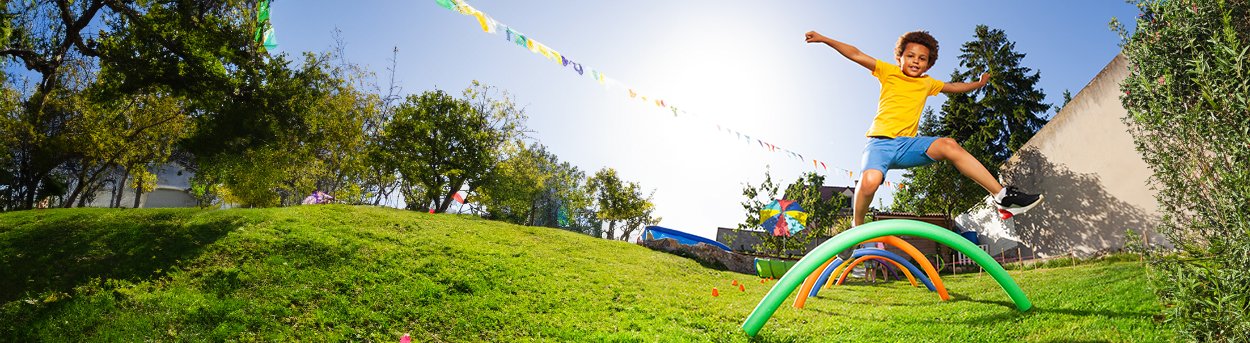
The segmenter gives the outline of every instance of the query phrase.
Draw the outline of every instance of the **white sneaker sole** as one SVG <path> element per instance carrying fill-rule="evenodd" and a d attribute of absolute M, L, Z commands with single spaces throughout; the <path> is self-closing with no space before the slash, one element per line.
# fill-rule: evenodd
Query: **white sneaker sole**
<path fill-rule="evenodd" d="M 1029 205 L 1024 207 L 1010 208 L 1005 208 L 999 207 L 998 211 L 1003 220 L 1011 219 L 1015 215 L 1021 214 L 1030 210 L 1043 202 L 1044 198 L 1044 195 L 1038 194 L 1038 200 Z"/>

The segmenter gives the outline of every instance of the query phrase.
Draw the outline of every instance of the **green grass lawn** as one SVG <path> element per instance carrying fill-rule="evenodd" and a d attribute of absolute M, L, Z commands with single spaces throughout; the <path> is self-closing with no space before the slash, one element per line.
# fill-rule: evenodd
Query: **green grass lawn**
<path fill-rule="evenodd" d="M 417 341 L 752 341 L 739 326 L 774 283 L 762 284 L 757 277 L 704 268 L 694 261 L 624 242 L 608 241 L 556 229 L 518 226 L 457 215 L 418 213 L 391 209 L 334 205 L 254 210 L 205 211 L 189 209 L 150 210 L 84 209 L 29 211 L 0 214 L 0 341 L 323 341 L 338 340 L 396 342 L 407 332 Z M 989 275 L 943 276 L 953 299 L 941 302 L 936 294 L 903 282 L 869 285 L 854 281 L 822 292 L 801 310 L 783 305 L 754 340 L 767 342 L 858 341 L 1173 341 L 1176 336 L 1154 318 L 1162 309 L 1146 283 L 1143 267 L 1131 261 L 1010 272 L 1036 306 L 1021 314 Z M 734 280 L 745 283 L 745 292 L 731 285 Z"/>

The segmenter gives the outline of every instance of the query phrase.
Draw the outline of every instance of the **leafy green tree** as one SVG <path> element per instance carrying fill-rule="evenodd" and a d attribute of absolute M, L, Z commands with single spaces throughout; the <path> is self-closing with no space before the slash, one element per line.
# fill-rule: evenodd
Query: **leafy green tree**
<path fill-rule="evenodd" d="M 495 168 L 490 179 L 478 188 L 478 201 L 485 211 L 486 218 L 524 225 L 534 225 L 537 219 L 540 196 L 546 192 L 546 186 L 558 162 L 555 156 L 540 145 L 527 146 L 523 142 L 516 151 L 506 158 Z"/>
<path fill-rule="evenodd" d="M 547 181 L 543 192 L 539 195 L 535 225 L 551 227 L 556 227 L 598 236 L 602 222 L 597 217 L 592 204 L 593 200 L 585 180 L 587 180 L 584 172 L 567 162 L 563 162 L 556 166 Z"/>
<path fill-rule="evenodd" d="M 68 130 L 96 105 L 83 102 L 79 93 L 99 68 L 121 76 L 120 93 L 140 96 L 157 86 L 164 86 L 160 91 L 178 98 L 195 99 L 189 110 L 210 122 L 225 104 L 254 104 L 248 101 L 237 101 L 255 87 L 241 87 L 237 77 L 255 70 L 254 66 L 263 63 L 256 43 L 248 39 L 255 23 L 251 16 L 253 3 L 244 1 L 206 3 L 201 1 L 138 2 L 109 0 L 68 1 L 35 0 L 5 2 L 4 38 L 0 58 L 15 60 L 34 75 L 36 80 L 24 94 L 19 112 L 7 114 L 8 127 L 18 134 L 15 144 L 5 146 L 5 168 L 12 176 L 5 208 L 32 208 L 37 199 L 64 194 L 43 192 L 61 189 L 72 178 L 75 190 L 69 197 L 81 199 L 94 186 L 89 174 L 101 166 L 81 164 L 83 153 L 67 142 L 84 139 Z M 228 141 L 223 135 L 210 137 Z M 246 110 L 252 114 L 265 112 Z"/>
<path fill-rule="evenodd" d="M 5 2 L 5 29 L 7 36 L 0 58 L 26 68 L 37 80 L 32 84 L 24 85 L 16 100 L 20 104 L 16 110 L 6 113 L 6 136 L 13 136 L 13 145 L 4 145 L 8 171 L 13 176 L 7 188 L 11 195 L 4 207 L 8 209 L 26 209 L 34 207 L 35 203 L 48 198 L 62 196 L 67 187 L 68 173 L 57 169 L 63 167 L 72 154 L 67 132 L 68 124 L 85 107 L 76 93 L 86 87 L 93 68 L 90 58 L 79 52 L 74 42 L 88 22 L 99 10 L 100 5 L 80 2 L 75 4 L 54 4 L 49 1 Z M 42 190 L 62 192 L 47 193 Z"/>
<path fill-rule="evenodd" d="M 480 142 L 491 159 L 479 173 L 478 176 L 467 179 L 464 186 L 470 192 L 492 181 L 492 177 L 504 159 L 523 149 L 523 143 L 529 132 L 525 125 L 527 116 L 507 91 L 474 80 L 461 94 L 473 112 L 486 118 L 484 124 L 480 129 L 485 134 Z M 450 191 L 441 201 L 450 205 L 451 197 L 461 186 L 456 186 L 456 189 Z"/>
<path fill-rule="evenodd" d="M 1176 252 L 1149 254 L 1152 279 L 1165 306 L 1166 322 L 1192 341 L 1233 342 L 1250 341 L 1250 274 L 1245 266 L 1250 265 L 1250 149 L 1250 70 L 1245 62 L 1250 59 L 1250 1 L 1238 0 L 1206 1 L 1182 0 L 1178 1 L 1135 1 L 1141 11 L 1134 32 L 1129 35 L 1118 22 L 1111 23 L 1124 37 L 1123 53 L 1130 61 L 1129 75 L 1121 84 L 1121 102 L 1129 114 L 1124 119 L 1145 162 L 1153 169 L 1152 185 L 1162 214 L 1159 230 L 1177 248 Z"/>
<path fill-rule="evenodd" d="M 318 162 L 320 166 L 313 175 L 311 189 L 296 189 L 302 195 L 313 190 L 322 190 L 333 194 L 338 200 L 350 203 L 366 203 L 373 195 L 367 193 L 379 189 L 372 173 L 375 169 L 370 166 L 369 154 L 372 143 L 377 141 L 377 128 L 382 122 L 386 108 L 384 101 L 373 84 L 373 73 L 362 66 L 346 60 L 346 45 L 336 31 L 335 36 L 336 44 L 332 51 L 313 58 L 307 58 L 305 64 L 315 61 L 321 66 L 323 77 L 312 83 L 325 90 L 313 99 L 316 105 L 310 113 L 304 114 L 310 124 L 302 145 L 309 149 L 309 159 Z"/>
<path fill-rule="evenodd" d="M 296 196 L 284 199 L 284 205 L 296 203 L 299 199 L 315 190 L 321 190 L 335 195 L 337 199 L 357 203 L 363 202 L 365 188 L 364 177 L 368 171 L 367 162 L 368 142 L 371 138 L 366 131 L 366 124 L 378 120 L 380 101 L 378 95 L 361 88 L 366 84 L 362 79 L 367 72 L 358 66 L 341 59 L 343 50 L 337 50 L 331 53 L 316 55 L 306 55 L 304 73 L 297 78 L 304 79 L 309 89 L 313 90 L 306 101 L 311 105 L 307 110 L 296 114 L 302 119 L 299 130 L 284 138 L 284 146 L 293 147 L 302 161 L 286 166 L 288 178 L 284 182 Z"/>
<path fill-rule="evenodd" d="M 744 184 L 743 189 L 743 195 L 747 199 L 739 204 L 743 207 L 745 216 L 744 221 L 737 225 L 739 230 L 753 230 L 758 231 L 760 226 L 760 211 L 780 195 L 780 185 L 776 183 L 772 180 L 770 172 L 766 169 L 763 181 L 758 186 L 749 184 Z"/>
<path fill-rule="evenodd" d="M 488 181 L 494 170 L 500 163 L 503 149 L 516 140 L 523 125 L 524 116 L 508 96 L 494 97 L 490 87 L 475 82 L 465 92 L 465 99 L 458 99 L 440 90 L 429 91 L 409 97 L 396 108 L 390 121 L 382 131 L 378 161 L 397 171 L 402 180 L 401 192 L 405 196 L 409 209 L 422 210 L 430 206 L 437 212 L 445 212 L 450 205 L 454 194 L 466 188 L 470 193 Z"/>
<path fill-rule="evenodd" d="M 828 199 L 822 199 L 820 190 L 824 185 L 824 176 L 810 172 L 802 174 L 797 180 L 786 186 L 784 194 L 779 191 L 783 188 L 772 179 L 770 172 L 765 171 L 764 180 L 758 185 L 745 184 L 742 192 L 746 199 L 741 204 L 746 216 L 743 223 L 738 224 L 738 229 L 749 232 L 761 243 L 751 248 L 761 252 L 779 252 L 778 256 L 784 256 L 786 251 L 807 246 L 822 235 L 830 234 L 839 222 L 838 218 L 842 216 L 842 210 L 851 202 L 848 197 L 835 193 Z M 808 215 L 806 229 L 790 237 L 773 236 L 770 228 L 761 228 L 760 212 L 773 201 L 782 199 L 796 200 Z"/>
<path fill-rule="evenodd" d="M 1073 96 L 1070 90 L 1065 89 L 1062 95 L 1062 103 L 1055 107 L 1055 113 L 1059 112 L 1071 102 Z"/>
<path fill-rule="evenodd" d="M 267 74 L 267 80 L 260 90 L 264 101 L 281 113 L 281 122 L 267 124 L 265 144 L 242 144 L 250 148 L 230 153 L 200 153 L 197 165 L 196 184 L 224 186 L 243 206 L 269 206 L 297 204 L 306 195 L 315 190 L 322 190 L 356 202 L 363 198 L 360 182 L 366 170 L 368 141 L 364 124 L 377 116 L 377 96 L 353 85 L 355 74 L 350 64 L 334 64 L 335 53 L 306 53 L 300 67 L 290 67 L 284 56 L 275 56 L 263 67 Z M 234 131 L 223 126 L 241 124 L 214 122 L 211 131 Z"/>
<path fill-rule="evenodd" d="M 595 209 L 598 219 L 607 223 L 606 238 L 610 240 L 617 239 L 617 227 L 621 228 L 619 240 L 628 240 L 633 233 L 646 226 L 658 223 L 661 219 L 653 216 L 654 206 L 649 195 L 644 197 L 640 185 L 634 182 L 626 182 L 620 179 L 613 168 L 602 168 L 587 181 L 589 192 L 594 197 Z"/>
<path fill-rule="evenodd" d="M 12 199 L 19 194 L 15 192 L 16 182 L 16 175 L 14 169 L 12 149 L 20 143 L 17 131 L 22 125 L 17 119 L 21 112 L 19 98 L 21 94 L 7 82 L 6 73 L 0 73 L 0 211 L 6 210 L 16 202 Z M 6 67 L 7 62 L 0 60 L 0 67 Z"/>
<path fill-rule="evenodd" d="M 488 182 L 478 188 L 475 197 L 482 216 L 523 225 L 557 227 L 590 234 L 592 226 L 597 225 L 598 221 L 587 221 L 594 216 L 585 182 L 585 174 L 567 162 L 561 162 L 541 144 L 528 145 L 523 142 L 517 145 L 519 149 L 506 158 L 495 169 Z"/>
<path fill-rule="evenodd" d="M 839 193 L 834 193 L 827 199 L 822 198 L 821 190 L 824 186 L 825 176 L 812 172 L 808 172 L 801 175 L 799 179 L 787 186 L 783 198 L 798 201 L 804 210 L 808 212 L 807 229 L 823 235 L 829 235 L 833 226 L 841 215 L 843 210 L 851 203 L 849 197 Z"/>
<path fill-rule="evenodd" d="M 106 90 L 94 90 L 92 108 L 84 113 L 80 122 L 84 125 L 74 135 L 74 142 L 77 164 L 83 167 L 74 178 L 74 186 L 62 206 L 69 207 L 77 198 L 78 206 L 83 206 L 103 185 L 98 182 L 102 177 L 116 186 L 126 185 L 130 176 L 145 177 L 150 174 L 154 186 L 156 177 L 147 169 L 168 162 L 173 155 L 176 143 L 187 136 L 192 129 L 190 115 L 183 106 L 184 101 L 155 90 L 144 94 L 116 95 Z M 141 192 L 149 191 L 154 187 L 136 188 L 136 208 Z M 112 204 L 120 201 L 120 192 L 116 190 Z M 119 168 L 122 173 L 109 173 Z M 119 179 L 106 179 L 116 174 Z"/>
<path fill-rule="evenodd" d="M 978 25 L 975 30 L 975 39 L 966 43 L 961 47 L 960 66 L 966 69 L 961 72 L 957 69 L 950 79 L 957 82 L 971 80 L 985 72 L 993 74 L 987 86 L 953 98 L 944 105 L 942 123 L 953 132 L 959 132 L 961 138 L 972 131 L 989 130 L 993 136 L 985 152 L 999 162 L 1007 160 L 1049 121 L 1043 117 L 1052 105 L 1044 103 L 1045 93 L 1036 87 L 1041 78 L 1040 73 L 1022 65 L 1025 54 L 1015 51 L 1015 43 L 1010 41 L 1003 30 L 991 29 L 984 25 Z M 961 121 L 959 117 L 946 119 L 946 115 L 964 111 L 972 112 L 979 121 Z M 974 124 L 985 123 L 984 129 Z M 998 167 L 997 163 L 991 171 L 996 172 Z"/>
<path fill-rule="evenodd" d="M 1008 40 L 1004 31 L 980 25 L 975 28 L 974 40 L 964 43 L 959 56 L 960 66 L 951 75 L 950 82 L 970 81 L 987 71 L 992 74 L 988 85 L 968 93 L 949 94 L 938 117 L 928 110 L 923 117 L 922 135 L 949 137 L 955 139 L 993 174 L 997 174 L 1001 165 L 1048 122 L 1042 117 L 1052 106 L 1043 102 L 1045 95 L 1037 86 L 1041 74 L 1022 65 L 1025 54 L 1015 51 L 1015 43 Z M 909 169 L 904 175 L 907 187 L 896 194 L 894 205 L 895 209 L 925 213 L 934 212 L 955 215 L 979 203 L 986 195 L 984 188 L 962 175 L 947 162 Z"/>

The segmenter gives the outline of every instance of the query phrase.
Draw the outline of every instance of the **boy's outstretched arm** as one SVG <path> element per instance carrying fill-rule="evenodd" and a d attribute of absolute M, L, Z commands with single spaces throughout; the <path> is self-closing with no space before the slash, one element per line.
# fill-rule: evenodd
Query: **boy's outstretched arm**
<path fill-rule="evenodd" d="M 845 57 L 871 71 L 875 69 L 876 63 L 876 59 L 864 53 L 854 46 L 844 43 L 835 40 L 824 36 L 814 31 L 808 31 L 805 36 L 808 43 L 825 43 L 836 50 Z"/>
<path fill-rule="evenodd" d="M 956 82 L 946 83 L 940 91 L 944 93 L 965 93 L 982 87 L 986 85 L 990 77 L 990 73 L 983 73 L 979 81 L 968 83 Z"/>

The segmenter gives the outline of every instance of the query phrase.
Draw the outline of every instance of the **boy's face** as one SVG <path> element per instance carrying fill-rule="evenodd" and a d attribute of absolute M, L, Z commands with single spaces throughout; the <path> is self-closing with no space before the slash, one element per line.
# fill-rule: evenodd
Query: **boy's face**
<path fill-rule="evenodd" d="M 904 74 L 910 77 L 919 77 L 925 73 L 930 67 L 929 58 L 929 49 L 923 45 L 915 43 L 907 43 L 903 51 L 902 55 L 897 57 L 901 69 Z"/>

